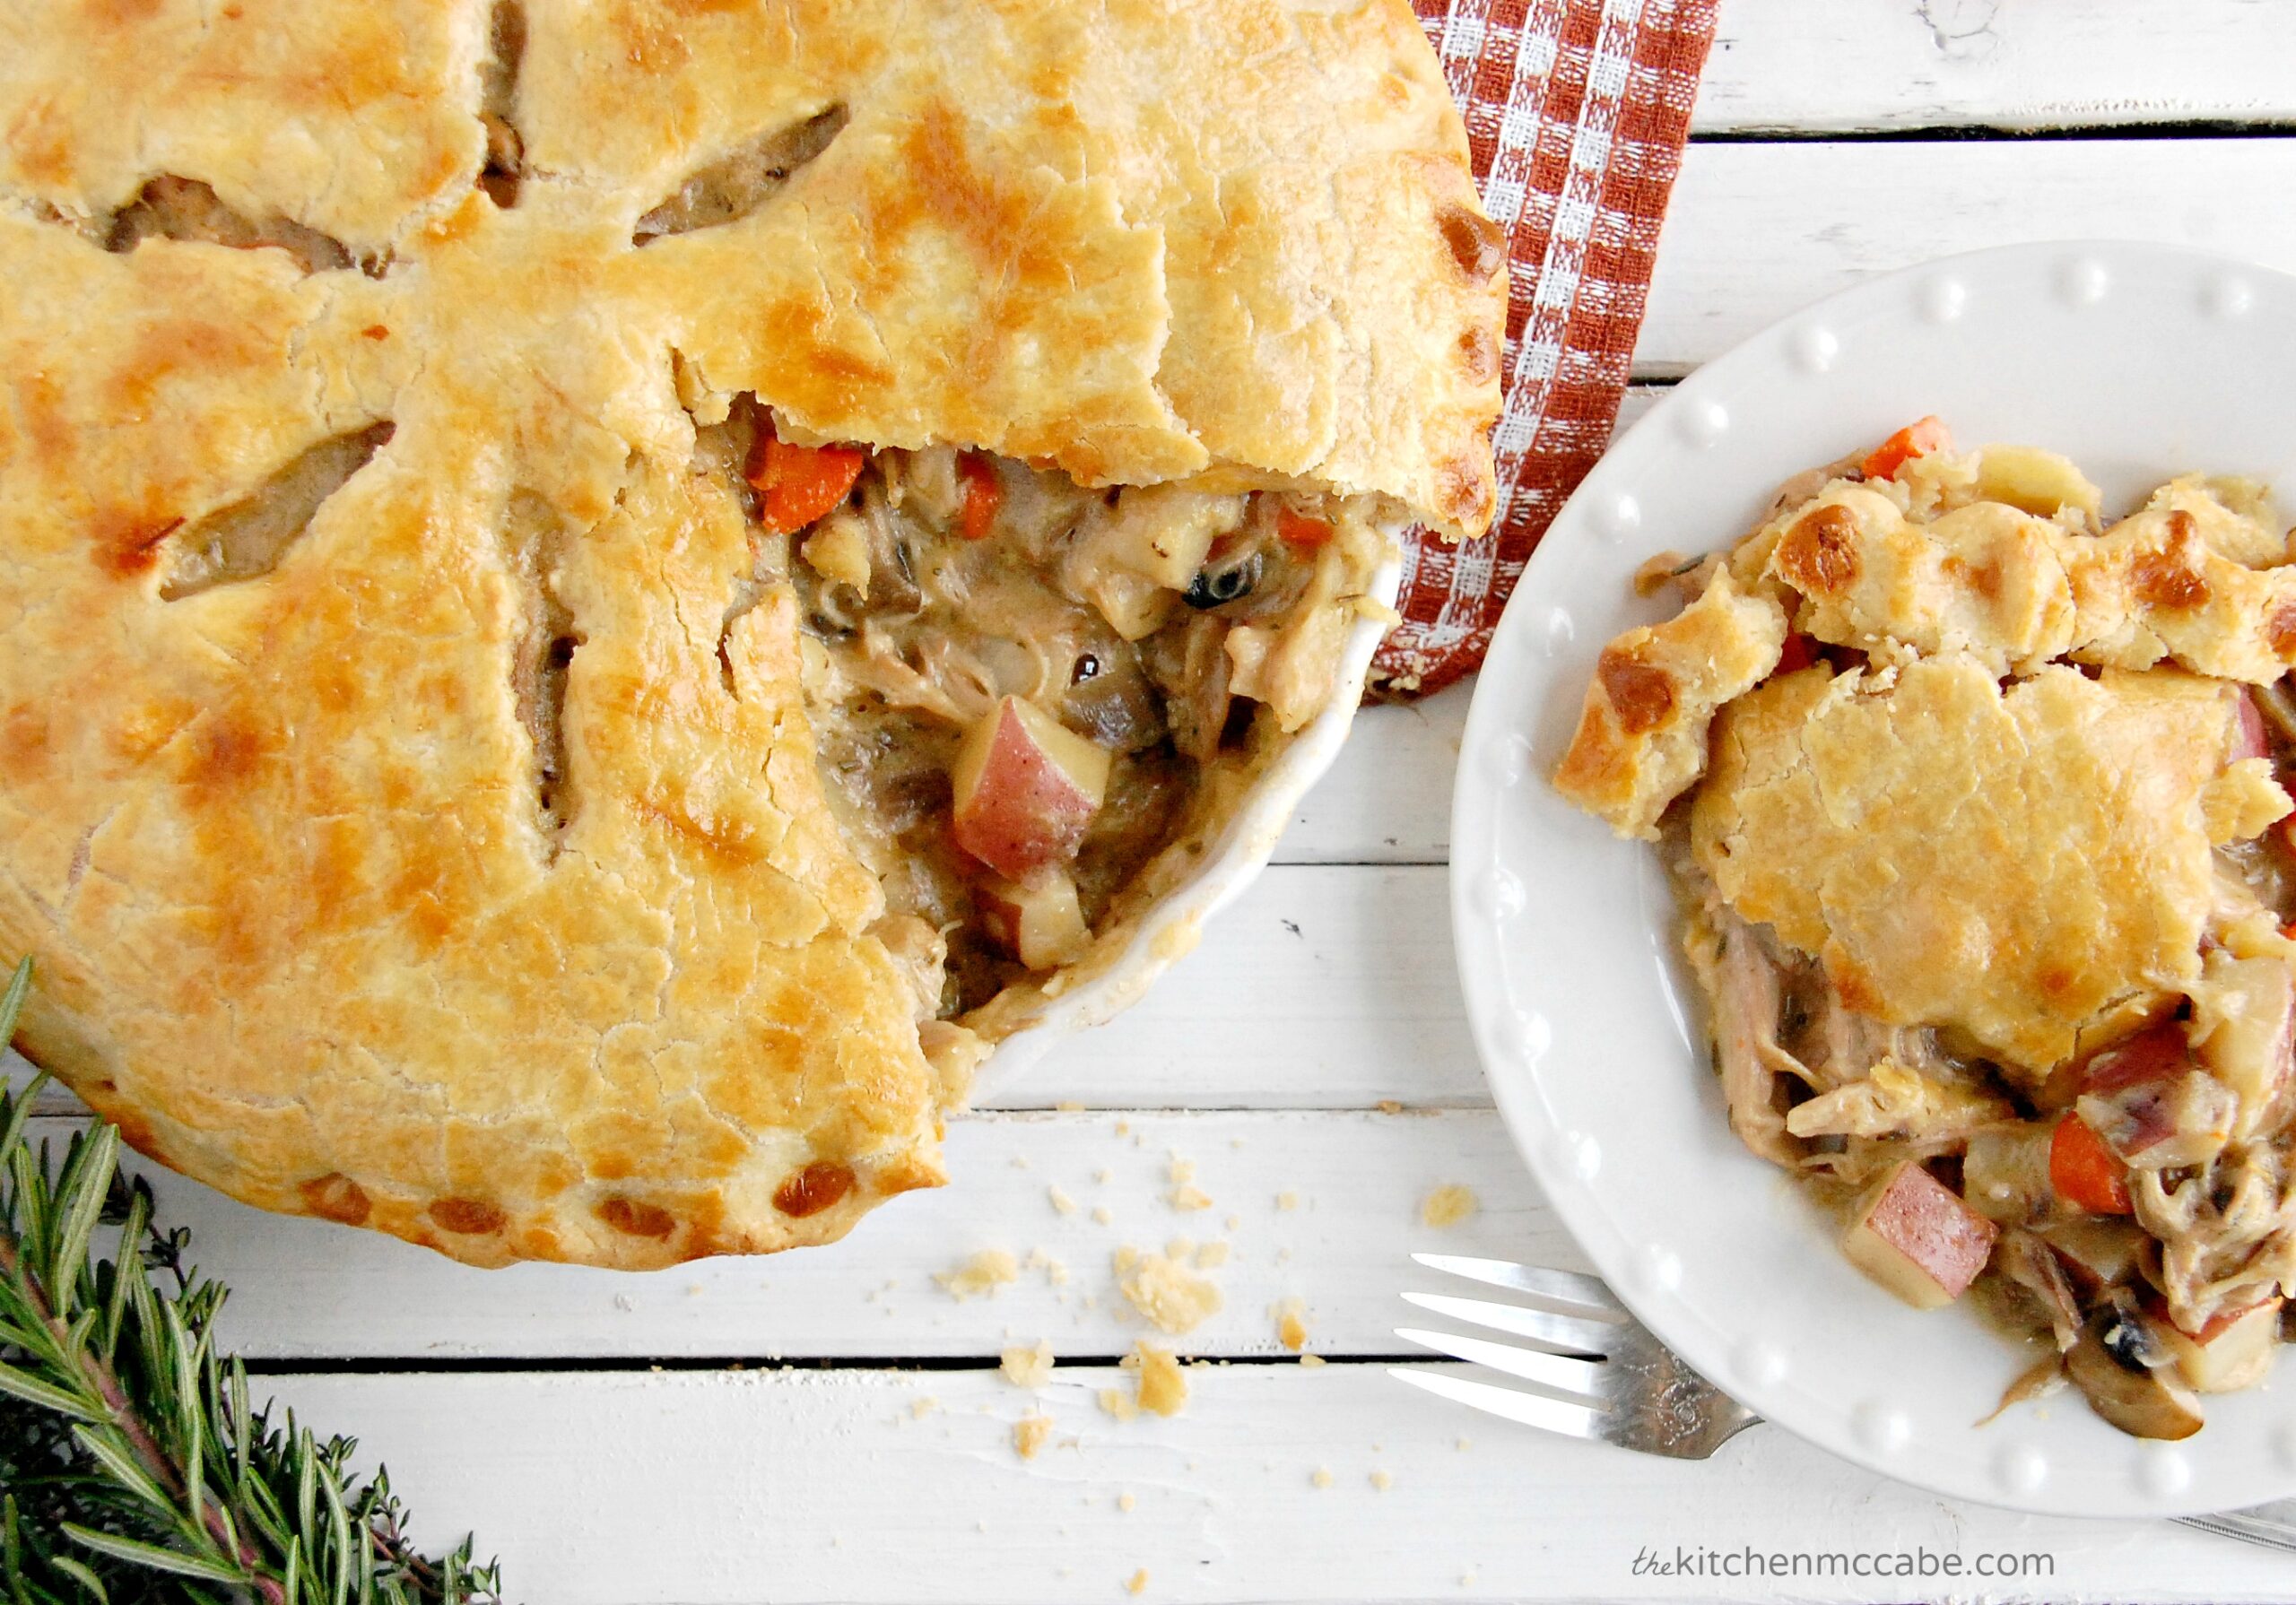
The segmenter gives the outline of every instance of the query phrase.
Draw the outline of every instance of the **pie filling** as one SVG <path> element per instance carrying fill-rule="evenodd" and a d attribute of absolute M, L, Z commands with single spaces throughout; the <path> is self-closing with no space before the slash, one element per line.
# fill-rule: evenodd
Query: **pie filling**
<path fill-rule="evenodd" d="M 2182 478 L 2107 528 L 2096 490 L 2063 457 L 2022 447 L 1957 454 L 1930 420 L 1876 450 L 1791 482 L 1754 534 L 1718 558 L 1652 560 L 1645 588 L 1680 584 L 1690 603 L 1674 620 L 1623 634 L 1605 648 L 1557 786 L 1622 834 L 1657 839 L 1676 887 L 1730 1123 L 1752 1151 L 1792 1172 L 1840 1214 L 1844 1253 L 1880 1282 L 1922 1308 L 1970 1297 L 2039 1351 L 2004 1405 L 2071 1379 L 2101 1416 L 2132 1435 L 2176 1438 L 2201 1428 L 2197 1393 L 2248 1388 L 2269 1374 L 2296 1274 L 2296 837 L 2288 786 L 2296 776 L 2296 565 L 2257 486 Z"/>
<path fill-rule="evenodd" d="M 801 446 L 778 438 L 770 415 L 744 397 L 724 422 L 700 430 L 700 467 L 735 477 L 757 526 L 755 574 L 733 613 L 785 585 L 796 597 L 804 687 L 825 790 L 849 846 L 883 885 L 887 912 L 875 932 L 915 980 L 920 1019 L 967 1019 L 1021 982 L 1046 983 L 1154 901 L 1215 837 L 1240 785 L 1331 699 L 1352 624 L 1382 611 L 1367 592 L 1387 542 L 1366 500 L 1290 491 L 1216 492 L 1178 485 L 1089 490 L 1061 473 L 973 451 Z"/>

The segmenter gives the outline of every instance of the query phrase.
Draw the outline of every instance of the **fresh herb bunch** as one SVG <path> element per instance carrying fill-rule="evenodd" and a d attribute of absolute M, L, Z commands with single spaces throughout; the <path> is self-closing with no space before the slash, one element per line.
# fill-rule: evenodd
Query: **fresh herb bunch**
<path fill-rule="evenodd" d="M 187 1232 L 158 1228 L 147 1184 L 118 1173 L 119 1132 L 100 1119 L 73 1136 L 59 1165 L 25 1137 L 36 1082 L 19 1097 L 0 1089 L 0 1600 L 10 1605 L 150 1600 L 300 1605 L 474 1605 L 500 1600 L 498 1567 L 473 1565 L 469 1540 L 441 1560 L 417 1554 L 403 1537 L 404 1513 L 381 1471 L 361 1487 L 352 1471 L 352 1439 L 317 1440 L 290 1414 L 281 1428 L 250 1404 L 244 1365 L 215 1352 L 213 1329 L 226 1290 L 185 1267 Z M 27 959 L 0 997 L 0 1045 L 10 1041 L 31 978 Z M 117 1228 L 117 1258 L 100 1259 L 99 1228 Z"/>

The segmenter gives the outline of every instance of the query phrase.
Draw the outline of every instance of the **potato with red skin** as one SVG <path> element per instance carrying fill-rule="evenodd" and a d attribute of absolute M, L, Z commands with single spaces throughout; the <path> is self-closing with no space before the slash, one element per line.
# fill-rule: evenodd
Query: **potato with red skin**
<path fill-rule="evenodd" d="M 2269 1374 L 2279 1340 L 2281 1298 L 2272 1297 L 2241 1308 L 2222 1311 L 2192 1333 L 2182 1330 L 2169 1315 L 2165 1303 L 2155 1295 L 2145 1300 L 2145 1311 L 2187 1384 L 2202 1393 L 2238 1392 L 2255 1385 Z"/>
<path fill-rule="evenodd" d="M 2188 1037 L 2182 1022 L 2168 1019 L 2094 1055 L 2082 1071 L 2081 1091 L 2084 1094 L 2107 1095 L 2139 1083 L 2168 1080 L 2189 1071 L 2194 1063 Z"/>
<path fill-rule="evenodd" d="M 1105 750 L 1059 724 L 1052 716 L 1022 698 L 1007 695 L 966 735 L 952 773 L 954 800 L 952 834 L 958 846 L 1011 881 L 1026 881 L 1036 871 L 1073 860 L 1105 795 L 1112 759 Z"/>
<path fill-rule="evenodd" d="M 2147 1169 L 2207 1162 L 2231 1136 L 2239 1101 L 2231 1090 L 2203 1068 L 2196 1057 L 2185 1023 L 2168 1019 L 2095 1056 L 2083 1070 L 2076 1112 L 2113 1154 L 2131 1166 Z"/>
<path fill-rule="evenodd" d="M 2227 759 L 2228 763 L 2251 758 L 2271 758 L 2272 750 L 2265 717 L 2252 696 L 2242 690 L 2237 696 L 2238 732 Z"/>
<path fill-rule="evenodd" d="M 975 889 L 983 921 L 994 939 L 1031 971 L 1051 970 L 1082 957 L 1091 940 L 1073 878 L 1057 869 L 1044 869 L 1024 882 L 990 876 Z"/>
<path fill-rule="evenodd" d="M 1862 1202 L 1842 1239 L 1843 1251 L 1858 1267 L 1917 1308 L 1937 1308 L 1955 1300 L 1986 1267 L 1999 1229 L 1916 1163 L 1909 1159 L 1897 1165 Z"/>

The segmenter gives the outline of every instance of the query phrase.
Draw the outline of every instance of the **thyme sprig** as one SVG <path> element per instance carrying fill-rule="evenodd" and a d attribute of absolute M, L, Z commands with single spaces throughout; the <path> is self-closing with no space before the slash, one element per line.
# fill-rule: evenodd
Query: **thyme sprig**
<path fill-rule="evenodd" d="M 149 1185 L 119 1173 L 119 1131 L 99 1118 L 72 1135 L 60 1160 L 28 1139 L 29 1111 L 44 1076 L 17 1097 L 0 1088 L 0 1600 L 10 1605 L 61 1605 L 147 1599 L 278 1605 L 475 1605 L 500 1600 L 498 1567 L 474 1564 L 469 1539 L 441 1559 L 423 1557 L 404 1537 L 405 1514 L 381 1471 L 362 1485 L 352 1470 L 353 1439 L 319 1440 L 291 1413 L 274 1427 L 270 1407 L 254 1408 L 243 1363 L 216 1351 L 213 1326 L 227 1290 L 186 1266 L 188 1233 L 155 1225 Z M 31 982 L 29 959 L 17 967 L 0 1001 L 0 1045 L 10 1040 Z"/>

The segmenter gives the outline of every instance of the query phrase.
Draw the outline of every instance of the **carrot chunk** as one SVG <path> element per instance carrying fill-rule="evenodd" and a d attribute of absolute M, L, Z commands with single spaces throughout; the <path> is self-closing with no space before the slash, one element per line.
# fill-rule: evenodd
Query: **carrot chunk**
<path fill-rule="evenodd" d="M 1806 633 L 1796 632 L 1788 635 L 1784 644 L 1776 672 L 1782 674 L 1805 668 L 1818 661 L 1819 655 L 1815 639 Z"/>
<path fill-rule="evenodd" d="M 1951 436 L 1946 425 L 1933 414 L 1924 418 L 1890 436 L 1860 464 L 1866 476 L 1872 479 L 1892 479 L 1904 464 L 1915 457 L 1951 447 Z"/>
<path fill-rule="evenodd" d="M 744 469 L 744 477 L 761 494 L 760 521 L 766 529 L 774 534 L 792 534 L 813 524 L 839 505 L 850 491 L 866 458 L 864 449 L 845 446 L 804 447 L 780 440 L 769 421 L 759 434 Z"/>
<path fill-rule="evenodd" d="M 957 467 L 964 488 L 960 514 L 960 533 L 966 541 L 979 541 L 991 534 L 1003 498 L 1003 484 L 992 462 L 981 454 L 967 452 L 960 455 Z"/>
<path fill-rule="evenodd" d="M 2083 1119 L 2069 1112 L 2059 1122 L 2050 1141 L 2049 1171 L 2051 1185 L 2060 1197 L 2080 1208 L 2097 1214 L 2123 1215 L 2133 1213 L 2133 1205 L 2125 1180 L 2123 1165 Z"/>
<path fill-rule="evenodd" d="M 1305 516 L 1286 506 L 1279 505 L 1276 516 L 1276 533 L 1281 541 L 1298 551 L 1306 551 L 1319 548 L 1332 538 L 1334 531 L 1327 522 Z"/>

